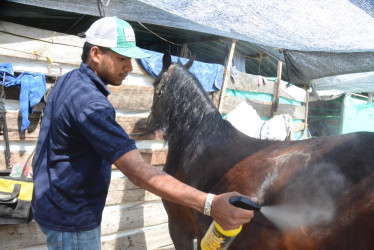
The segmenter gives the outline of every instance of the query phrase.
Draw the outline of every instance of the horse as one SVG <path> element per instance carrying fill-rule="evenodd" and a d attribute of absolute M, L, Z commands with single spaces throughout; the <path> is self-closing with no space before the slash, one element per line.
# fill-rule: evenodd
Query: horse
<path fill-rule="evenodd" d="M 189 72 L 193 59 L 183 65 L 179 63 L 171 63 L 170 54 L 164 53 L 162 72 L 154 81 L 154 96 L 149 122 L 153 129 L 163 129 L 165 140 L 168 144 L 168 152 L 164 171 L 181 181 L 202 191 L 217 194 L 230 191 L 237 191 L 247 196 L 256 196 L 262 209 L 255 212 L 255 216 L 250 223 L 244 225 L 242 230 L 232 243 L 229 249 L 373 249 L 374 240 L 374 133 L 361 132 L 335 136 L 321 137 L 298 141 L 275 141 L 255 139 L 245 135 L 223 118 L 195 76 Z M 162 200 L 168 216 L 170 235 L 176 249 L 193 249 L 195 238 L 198 246 L 213 219 L 192 209 L 168 201 Z"/>

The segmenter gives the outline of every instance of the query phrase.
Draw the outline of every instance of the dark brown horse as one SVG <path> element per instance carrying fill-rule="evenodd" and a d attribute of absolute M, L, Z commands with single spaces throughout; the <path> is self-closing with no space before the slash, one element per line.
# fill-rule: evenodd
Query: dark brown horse
<path fill-rule="evenodd" d="M 154 127 L 164 129 L 164 136 L 168 143 L 169 150 L 164 170 L 178 179 L 200 190 L 217 194 L 228 191 L 236 191 L 249 196 L 257 196 L 263 208 L 255 216 L 251 223 L 245 225 L 229 249 L 373 249 L 374 245 L 374 133 L 356 133 L 332 137 L 323 137 L 300 141 L 266 141 L 251 138 L 240 132 L 224 119 L 205 93 L 197 79 L 181 63 L 171 65 L 170 55 L 164 54 L 163 70 L 154 83 L 155 93 L 150 120 Z M 169 217 L 169 230 L 176 249 L 193 249 L 193 241 L 196 237 L 199 243 L 211 222 L 211 218 L 187 208 L 164 200 L 164 205 Z M 191 61 L 185 66 L 192 66 Z"/>

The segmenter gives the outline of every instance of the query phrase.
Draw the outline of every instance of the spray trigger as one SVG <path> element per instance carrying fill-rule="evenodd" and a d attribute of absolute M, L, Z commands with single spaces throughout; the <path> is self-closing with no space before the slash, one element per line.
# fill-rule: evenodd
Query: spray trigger
<path fill-rule="evenodd" d="M 242 208 L 248 210 L 260 210 L 261 208 L 261 206 L 257 203 L 242 196 L 234 196 L 230 198 L 229 202 L 233 205 L 237 207 Z"/>

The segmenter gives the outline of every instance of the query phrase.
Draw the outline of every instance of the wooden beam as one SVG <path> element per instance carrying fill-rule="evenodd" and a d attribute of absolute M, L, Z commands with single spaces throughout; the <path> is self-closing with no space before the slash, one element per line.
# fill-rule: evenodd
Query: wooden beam
<path fill-rule="evenodd" d="M 245 56 L 245 59 L 251 59 L 260 60 L 264 58 L 265 57 L 269 57 L 269 55 L 265 53 L 260 53 L 262 54 L 257 54 L 249 55 Z"/>
<path fill-rule="evenodd" d="M 168 151 L 167 147 L 155 149 L 152 149 L 152 141 L 146 140 L 146 142 L 150 142 L 146 146 L 149 148 L 144 148 L 140 146 L 141 141 L 136 141 L 136 144 L 145 162 L 154 165 L 161 165 L 165 164 L 167 156 L 167 151 Z M 26 160 L 31 154 L 36 144 L 36 141 L 10 141 L 11 164 L 14 165 L 19 162 L 25 162 Z M 5 147 L 5 143 L 1 135 L 0 146 L 0 170 L 5 170 L 6 168 Z M 158 141 L 158 143 L 164 143 L 159 141 Z"/>
<path fill-rule="evenodd" d="M 226 114 L 230 112 L 236 108 L 241 102 L 245 102 L 254 108 L 259 116 L 264 117 L 270 118 L 274 115 L 287 114 L 291 115 L 293 119 L 305 119 L 305 106 L 298 106 L 290 104 L 279 104 L 279 108 L 278 108 L 277 112 L 273 113 L 272 110 L 272 102 L 268 101 L 253 100 L 248 98 L 231 96 L 226 96 L 222 111 L 222 113 Z"/>
<path fill-rule="evenodd" d="M 125 246 L 135 246 L 136 249 L 156 249 L 168 245 L 172 245 L 168 229 L 167 216 L 160 200 L 157 202 L 143 202 L 131 203 L 124 205 L 104 207 L 103 215 L 103 219 L 101 227 L 102 241 L 102 249 L 121 249 Z M 47 249 L 46 243 L 46 237 L 41 231 L 35 221 L 31 221 L 29 224 L 9 225 L 2 225 L 0 228 L 0 241 L 2 245 L 2 249 Z"/>
<path fill-rule="evenodd" d="M 309 105 L 309 94 L 308 90 L 306 90 L 306 94 L 305 109 L 305 115 L 304 122 L 305 126 L 304 126 L 305 128 L 303 129 L 306 129 L 308 125 L 308 121 Z"/>
<path fill-rule="evenodd" d="M 272 112 L 272 117 L 277 112 L 279 105 L 280 90 L 280 86 L 282 70 L 282 62 L 280 61 L 278 61 L 277 78 L 277 80 L 274 85 L 273 103 Z"/>
<path fill-rule="evenodd" d="M 233 55 L 235 50 L 236 42 L 239 40 L 233 39 L 231 45 L 230 51 L 229 54 L 224 70 L 222 86 L 221 88 L 219 101 L 218 106 L 218 110 L 222 113 L 223 104 L 225 95 L 227 82 L 229 81 L 230 77 L 230 70 L 232 63 Z"/>
<path fill-rule="evenodd" d="M 109 100 L 112 104 L 115 109 L 121 109 L 129 111 L 150 111 L 153 103 L 153 96 L 154 88 L 152 87 L 144 86 L 124 85 L 117 86 L 113 86 L 109 85 L 107 86 L 111 93 L 108 97 Z"/>
<path fill-rule="evenodd" d="M 274 82 L 266 80 L 266 84 L 259 84 L 258 81 L 259 77 L 263 77 L 256 75 L 248 74 L 241 72 L 239 72 L 238 78 L 234 81 L 230 78 L 227 85 L 227 89 L 239 90 L 239 91 L 259 93 L 274 94 Z M 288 94 L 283 86 L 286 86 L 282 80 L 280 87 L 280 96 L 291 100 L 295 100 L 304 103 L 305 101 L 305 96 L 300 94 L 304 92 L 301 89 L 296 93 L 292 95 Z M 291 88 L 297 88 L 299 87 L 293 86 Z"/>

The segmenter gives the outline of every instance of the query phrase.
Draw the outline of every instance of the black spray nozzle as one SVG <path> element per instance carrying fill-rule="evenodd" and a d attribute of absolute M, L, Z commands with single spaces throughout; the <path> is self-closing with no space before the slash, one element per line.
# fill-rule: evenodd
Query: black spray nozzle
<path fill-rule="evenodd" d="M 248 210 L 260 210 L 261 208 L 261 206 L 257 203 L 253 201 L 242 196 L 234 196 L 232 197 L 231 197 L 229 202 L 233 205 L 237 207 L 242 208 Z"/>

